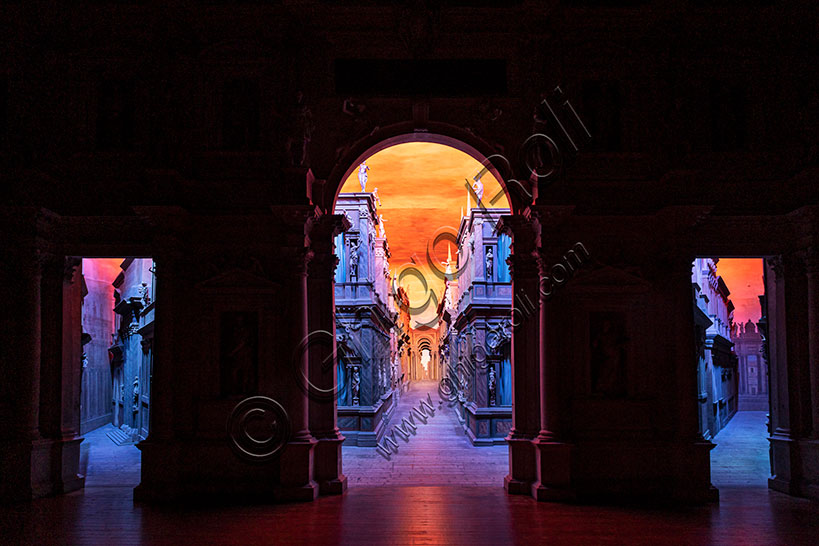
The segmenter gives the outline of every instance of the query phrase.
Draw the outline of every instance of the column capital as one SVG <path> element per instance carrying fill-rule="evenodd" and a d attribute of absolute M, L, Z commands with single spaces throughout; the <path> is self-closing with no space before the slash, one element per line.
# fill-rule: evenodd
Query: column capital
<path fill-rule="evenodd" d="M 819 246 L 811 246 L 806 249 L 804 253 L 804 260 L 806 273 L 810 276 L 819 275 Z"/>
<path fill-rule="evenodd" d="M 333 253 L 314 251 L 311 250 L 311 258 L 308 260 L 307 269 L 308 276 L 312 279 L 334 279 L 335 271 L 339 261 L 337 256 Z"/>
<path fill-rule="evenodd" d="M 81 258 L 70 256 L 64 257 L 63 270 L 63 276 L 65 281 L 70 284 L 74 282 L 75 278 L 75 272 L 82 262 Z"/>
<path fill-rule="evenodd" d="M 333 244 L 333 240 L 338 234 L 349 230 L 352 226 L 348 218 L 342 214 L 324 214 L 318 213 L 307 221 L 307 233 L 311 243 L 311 247 L 319 247 Z"/>

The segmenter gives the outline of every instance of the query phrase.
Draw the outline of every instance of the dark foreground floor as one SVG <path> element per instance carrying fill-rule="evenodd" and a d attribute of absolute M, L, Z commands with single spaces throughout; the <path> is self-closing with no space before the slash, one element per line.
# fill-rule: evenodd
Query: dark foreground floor
<path fill-rule="evenodd" d="M 773 492 L 765 488 L 766 443 L 757 428 L 764 425 L 764 414 L 741 414 L 716 438 L 719 447 L 714 450 L 714 482 L 720 489 L 721 503 L 707 506 L 672 509 L 579 506 L 539 503 L 528 498 L 507 496 L 499 485 L 488 487 L 450 485 L 440 486 L 354 485 L 341 497 L 325 497 L 313 503 L 272 506 L 205 508 L 175 508 L 133 504 L 131 490 L 139 478 L 133 469 L 140 459 L 134 446 L 112 447 L 102 430 L 87 435 L 88 479 L 85 491 L 0 509 L 0 544 L 259 544 L 534 544 L 557 543 L 598 544 L 815 544 L 819 541 L 819 504 Z M 401 455 L 411 459 L 413 445 L 426 450 L 433 440 L 420 439 L 401 448 Z"/>

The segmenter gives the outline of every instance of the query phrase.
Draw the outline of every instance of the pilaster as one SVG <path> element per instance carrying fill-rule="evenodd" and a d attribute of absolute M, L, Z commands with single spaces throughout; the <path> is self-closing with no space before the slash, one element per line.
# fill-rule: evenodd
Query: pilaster
<path fill-rule="evenodd" d="M 334 239 L 340 233 L 350 228 L 349 221 L 342 215 L 323 215 L 310 221 L 309 234 L 313 257 L 308 266 L 307 286 L 308 290 L 308 318 L 309 336 L 305 349 L 308 355 L 308 379 L 306 393 L 309 399 L 308 408 L 309 430 L 318 442 L 314 454 L 314 479 L 318 482 L 321 494 L 339 494 L 346 490 L 347 479 L 342 472 L 341 446 L 345 438 L 340 433 L 337 424 L 338 375 L 337 362 L 336 331 L 334 318 L 335 306 L 333 281 L 338 260 L 334 252 Z"/>
<path fill-rule="evenodd" d="M 505 488 L 509 494 L 531 494 L 531 485 L 537 479 L 535 452 L 532 441 L 540 429 L 539 394 L 539 362 L 540 316 L 535 315 L 516 321 L 513 314 L 512 353 L 513 364 L 512 375 L 513 408 L 512 415 L 512 427 L 506 439 L 510 450 L 510 470 L 504 481 Z M 508 260 L 512 281 L 512 294 L 525 293 L 531 301 L 537 301 L 539 280 L 538 273 L 538 261 L 539 223 L 534 213 L 527 216 L 519 215 L 502 216 L 497 229 L 512 236 L 512 251 Z"/>

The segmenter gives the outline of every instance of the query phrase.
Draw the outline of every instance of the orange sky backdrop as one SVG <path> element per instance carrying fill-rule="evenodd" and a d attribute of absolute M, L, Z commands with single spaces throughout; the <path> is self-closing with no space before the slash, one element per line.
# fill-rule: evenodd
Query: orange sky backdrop
<path fill-rule="evenodd" d="M 460 150 L 436 143 L 411 142 L 389 147 L 370 156 L 365 162 L 369 165 L 367 192 L 377 187 L 382 206 L 378 209 L 386 221 L 385 228 L 391 254 L 390 269 L 400 274 L 413 266 L 411 259 L 415 254 L 418 268 L 438 298 L 443 290 L 443 281 L 430 272 L 426 265 L 427 248 L 441 228 L 447 228 L 453 235 L 457 234 L 462 210 L 466 208 L 466 179 L 473 183 L 473 177 L 483 169 L 480 162 Z M 494 208 L 508 208 L 508 201 L 498 181 L 489 171 L 483 175 L 485 207 Z M 402 282 L 409 294 L 411 306 L 420 306 L 430 297 L 416 277 L 403 275 Z M 361 192 L 356 168 L 342 186 L 341 192 Z M 440 261 L 445 261 L 447 256 L 446 242 L 433 249 Z M 500 195 L 491 205 L 487 202 Z M 456 254 L 453 246 L 453 260 Z M 476 206 L 473 198 L 472 207 Z"/>
<path fill-rule="evenodd" d="M 95 258 L 93 259 L 83 259 L 83 274 L 86 278 L 111 283 L 115 280 L 118 275 L 122 272 L 121 265 L 125 258 Z"/>
<path fill-rule="evenodd" d="M 717 273 L 722 276 L 730 292 L 729 298 L 735 306 L 734 317 L 734 324 L 745 323 L 750 319 L 755 323 L 759 320 L 761 313 L 758 296 L 764 294 L 763 277 L 763 260 L 758 258 L 750 259 L 733 259 L 721 258 L 717 264 Z"/>

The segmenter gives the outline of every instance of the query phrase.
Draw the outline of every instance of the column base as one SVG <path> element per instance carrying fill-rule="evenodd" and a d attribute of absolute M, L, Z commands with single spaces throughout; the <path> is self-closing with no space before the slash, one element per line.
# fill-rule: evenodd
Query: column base
<path fill-rule="evenodd" d="M 569 501 L 575 499 L 575 492 L 572 486 L 572 452 L 573 448 L 571 444 L 544 439 L 539 437 L 532 441 L 535 452 L 536 460 L 537 480 L 531 486 L 531 494 L 537 501 Z"/>
<path fill-rule="evenodd" d="M 531 485 L 536 480 L 535 456 L 534 449 L 532 445 L 531 438 L 521 437 L 519 434 L 511 435 L 505 439 L 509 446 L 509 473 L 504 479 L 504 487 L 508 494 L 530 495 Z"/>
<path fill-rule="evenodd" d="M 312 457 L 316 439 L 290 442 L 283 448 L 278 458 L 262 463 L 250 462 L 238 457 L 227 442 L 203 439 L 177 440 L 146 440 L 136 445 L 142 453 L 141 483 L 134 490 L 134 500 L 142 502 L 165 503 L 184 499 L 207 504 L 234 504 L 299 501 L 312 501 L 318 496 L 318 484 L 313 480 Z"/>
<path fill-rule="evenodd" d="M 276 495 L 279 500 L 286 501 L 311 501 L 317 499 L 319 492 L 319 487 L 314 478 L 314 449 L 318 442 L 315 438 L 310 438 L 299 439 L 289 442 L 283 449 L 279 459 L 280 479 L 280 486 L 276 488 Z"/>
<path fill-rule="evenodd" d="M 342 463 L 341 446 L 345 439 L 339 432 L 333 437 L 319 438 L 314 450 L 314 479 L 319 485 L 319 494 L 326 495 L 342 494 L 347 489 L 348 479 L 342 472 Z"/>
<path fill-rule="evenodd" d="M 80 445 L 82 438 L 72 438 L 64 440 L 39 439 L 13 441 L 0 443 L 0 474 L 4 478 L 0 484 L 0 502 L 7 503 L 21 502 L 56 494 L 66 493 L 80 489 L 84 486 L 85 477 L 79 473 Z"/>

